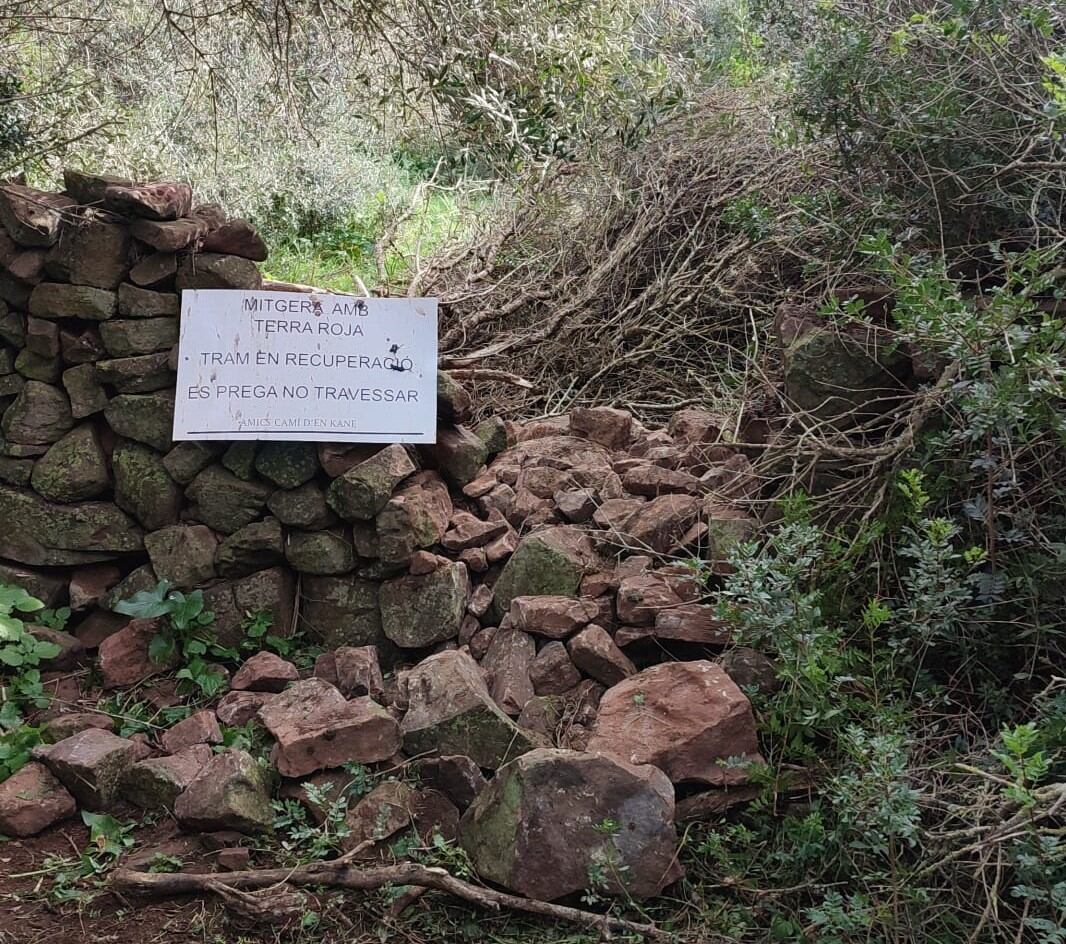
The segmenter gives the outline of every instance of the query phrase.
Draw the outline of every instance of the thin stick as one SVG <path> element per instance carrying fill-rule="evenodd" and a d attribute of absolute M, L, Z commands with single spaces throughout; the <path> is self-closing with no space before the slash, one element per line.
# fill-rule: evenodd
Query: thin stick
<path fill-rule="evenodd" d="M 125 869 L 115 870 L 111 880 L 112 887 L 125 891 L 135 891 L 156 896 L 166 896 L 210 892 L 212 884 L 242 889 L 262 888 L 282 884 L 340 887 L 357 890 L 375 890 L 388 885 L 414 886 L 441 891 L 494 912 L 504 908 L 609 932 L 635 933 L 656 941 L 670 941 L 675 937 L 651 924 L 644 924 L 561 905 L 516 896 L 474 885 L 453 876 L 445 870 L 411 863 L 362 869 L 327 862 L 314 864 L 295 869 L 246 870 L 223 874 L 169 873 L 146 873 Z"/>

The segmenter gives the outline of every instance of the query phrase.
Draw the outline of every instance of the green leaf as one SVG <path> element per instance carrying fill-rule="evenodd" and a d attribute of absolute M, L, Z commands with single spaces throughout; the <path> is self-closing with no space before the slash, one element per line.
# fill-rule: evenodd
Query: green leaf
<path fill-rule="evenodd" d="M 24 631 L 24 626 L 21 620 L 5 614 L 0 613 L 0 642 L 7 642 L 14 641 L 20 638 Z"/>
<path fill-rule="evenodd" d="M 170 585 L 168 581 L 160 581 L 151 591 L 140 591 L 134 594 L 127 600 L 121 601 L 112 607 L 114 612 L 139 618 L 155 618 L 169 613 L 173 608 L 173 603 L 167 597 Z"/>
<path fill-rule="evenodd" d="M 168 636 L 162 634 L 158 634 L 152 638 L 149 644 L 148 653 L 151 660 L 157 664 L 167 664 L 173 659 L 176 653 L 176 647 L 174 639 Z"/>
<path fill-rule="evenodd" d="M 13 647 L 0 648 L 0 661 L 10 666 L 15 667 L 23 665 L 24 661 L 23 654 L 17 649 Z"/>

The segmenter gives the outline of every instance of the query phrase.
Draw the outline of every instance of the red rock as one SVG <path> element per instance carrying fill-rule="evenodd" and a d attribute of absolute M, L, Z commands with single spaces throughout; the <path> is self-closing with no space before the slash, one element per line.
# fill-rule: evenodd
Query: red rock
<path fill-rule="evenodd" d="M 416 789 L 406 782 L 393 780 L 381 783 L 349 809 L 345 823 L 349 832 L 342 843 L 346 851 L 351 851 L 361 844 L 386 840 L 412 824 Z M 368 848 L 361 855 L 368 859 L 373 853 Z"/>
<path fill-rule="evenodd" d="M 416 576 L 423 576 L 432 573 L 439 567 L 443 559 L 428 551 L 422 550 L 411 554 L 409 561 L 409 574 Z"/>
<path fill-rule="evenodd" d="M 675 608 L 686 602 L 679 580 L 655 573 L 647 573 L 623 579 L 619 585 L 616 601 L 618 619 L 624 624 L 653 626 L 660 611 Z"/>
<path fill-rule="evenodd" d="M 165 671 L 176 663 L 174 659 L 165 664 L 157 663 L 150 658 L 148 650 L 152 639 L 159 633 L 162 627 L 162 619 L 134 619 L 124 627 L 100 642 L 98 656 L 98 666 L 104 689 L 112 689 L 132 686 L 160 672 Z"/>
<path fill-rule="evenodd" d="M 29 629 L 31 635 L 39 641 L 55 645 L 60 649 L 57 655 L 42 661 L 42 666 L 52 670 L 61 670 L 68 671 L 83 663 L 86 657 L 86 650 L 84 644 L 75 636 L 67 632 L 33 624 Z"/>
<path fill-rule="evenodd" d="M 62 212 L 74 203 L 61 195 L 52 194 L 14 183 L 5 183 L 0 186 L 0 221 L 14 242 L 25 247 L 47 247 L 53 245 L 59 238 L 62 222 Z"/>
<path fill-rule="evenodd" d="M 649 464 L 641 464 L 626 472 L 622 479 L 622 485 L 626 492 L 636 495 L 651 497 L 674 493 L 689 494 L 699 494 L 702 490 L 701 482 L 697 477 L 686 472 L 672 470 Z"/>
<path fill-rule="evenodd" d="M 440 542 L 445 534 L 453 509 L 447 486 L 435 471 L 421 471 L 411 476 L 395 490 L 375 519 L 378 542 L 378 558 L 387 563 L 399 563 L 407 559 L 416 549 L 429 547 Z"/>
<path fill-rule="evenodd" d="M 292 663 L 271 652 L 263 650 L 246 660 L 231 680 L 230 688 L 237 691 L 249 691 L 277 693 L 283 691 L 288 684 L 299 679 L 299 672 Z"/>
<path fill-rule="evenodd" d="M 594 601 L 563 596 L 520 596 L 512 599 L 509 612 L 513 626 L 517 629 L 552 639 L 564 639 L 594 620 L 600 611 Z"/>
<path fill-rule="evenodd" d="M 513 554 L 518 545 L 518 534 L 512 530 L 489 543 L 485 548 L 486 560 L 491 565 L 505 560 Z"/>
<path fill-rule="evenodd" d="M 282 776 L 296 777 L 349 762 L 370 763 L 387 759 L 399 750 L 400 740 L 397 724 L 387 711 L 367 696 L 347 701 L 337 688 L 322 680 L 313 678 L 296 683 L 261 709 L 259 717 L 276 739 L 273 760 Z"/>
<path fill-rule="evenodd" d="M 63 740 L 89 728 L 98 728 L 108 731 L 114 731 L 115 721 L 108 715 L 97 712 L 76 711 L 59 714 L 40 724 L 42 740 L 48 743 L 55 743 Z"/>
<path fill-rule="evenodd" d="M 172 809 L 177 798 L 195 779 L 215 755 L 208 744 L 197 744 L 188 747 L 170 756 L 147 758 L 136 762 L 127 771 L 123 779 L 123 795 L 125 799 L 146 810 Z"/>
<path fill-rule="evenodd" d="M 671 418 L 667 430 L 670 436 L 677 441 L 688 443 L 717 443 L 721 438 L 724 424 L 722 418 L 705 410 L 694 408 L 677 411 Z"/>
<path fill-rule="evenodd" d="M 111 184 L 104 189 L 103 198 L 105 207 L 119 213 L 150 220 L 174 220 L 187 215 L 192 207 L 192 191 L 188 184 L 173 182 L 162 182 L 142 185 Z"/>
<path fill-rule="evenodd" d="M 456 552 L 471 548 L 481 548 L 496 538 L 508 532 L 510 528 L 506 520 L 499 518 L 493 520 L 483 521 L 468 512 L 456 511 L 452 516 L 450 529 L 444 536 L 441 542 L 445 549 Z"/>
<path fill-rule="evenodd" d="M 246 691 L 229 691 L 219 702 L 216 707 L 216 716 L 221 723 L 230 726 L 242 726 L 257 718 L 261 708 L 270 703 L 276 695 L 271 693 Z"/>
<path fill-rule="evenodd" d="M 622 532 L 627 521 L 640 509 L 647 503 L 641 498 L 620 498 L 605 501 L 593 512 L 592 521 L 597 527 L 611 535 Z"/>
<path fill-rule="evenodd" d="M 688 530 L 700 516 L 702 508 L 701 500 L 693 496 L 673 494 L 661 496 L 646 502 L 634 510 L 617 529 L 618 536 L 615 540 L 624 546 L 633 549 L 639 549 L 658 554 L 669 554 L 680 549 L 682 540 Z"/>
<path fill-rule="evenodd" d="M 664 663 L 647 669 L 611 687 L 602 698 L 588 750 L 612 756 L 629 763 L 651 763 L 665 772 L 674 783 L 697 782 L 718 786 L 746 781 L 744 769 L 723 766 L 721 762 L 729 758 L 757 756 L 756 728 L 749 701 L 721 667 L 707 661 Z"/>
<path fill-rule="evenodd" d="M 764 786 L 757 784 L 739 784 L 719 789 L 707 791 L 685 797 L 676 803 L 675 818 L 678 823 L 699 822 L 713 822 L 721 820 L 726 812 L 737 806 L 759 798 L 764 791 Z"/>
<path fill-rule="evenodd" d="M 575 523 L 582 523 L 591 519 L 597 507 L 596 491 L 591 488 L 579 488 L 567 490 L 559 490 L 553 496 L 553 500 L 560 513 L 569 521 Z"/>
<path fill-rule="evenodd" d="M 85 808 L 96 811 L 110 809 L 121 796 L 120 785 L 125 772 L 139 757 L 141 748 L 131 741 L 95 727 L 86 729 L 53 745 L 35 749 L 35 757 L 43 762 Z"/>
<path fill-rule="evenodd" d="M 468 643 L 471 656 L 480 662 L 486 655 L 494 637 L 499 631 L 499 627 L 493 626 L 489 626 L 481 629 L 473 634 Z"/>
<path fill-rule="evenodd" d="M 555 438 L 559 436 L 568 434 L 570 430 L 570 415 L 561 415 L 524 423 L 515 429 L 515 438 L 518 443 L 522 443 L 545 438 Z"/>
<path fill-rule="evenodd" d="M 536 695 L 561 695 L 571 690 L 581 682 L 581 674 L 574 665 L 563 642 L 553 641 L 541 648 L 529 667 L 529 675 Z"/>
<path fill-rule="evenodd" d="M 468 854 L 479 877 L 536 900 L 551 901 L 588 888 L 636 897 L 655 895 L 682 874 L 676 860 L 677 840 L 674 824 L 674 792 L 667 778 L 652 766 L 633 767 L 604 756 L 554 749 L 537 749 L 503 767 L 460 820 L 460 844 Z M 602 823 L 617 823 L 616 831 L 604 831 Z"/>
<path fill-rule="evenodd" d="M 462 493 L 468 497 L 475 499 L 483 497 L 493 490 L 497 486 L 498 481 L 494 473 L 489 469 L 470 482 L 463 486 Z"/>
<path fill-rule="evenodd" d="M 175 253 L 197 242 L 208 232 L 209 226 L 208 221 L 193 217 L 164 221 L 137 219 L 132 222 L 130 230 L 132 236 L 162 253 Z"/>
<path fill-rule="evenodd" d="M 488 570 L 489 564 L 486 553 L 484 548 L 480 547 L 465 549 L 459 553 L 459 560 L 466 565 L 469 570 L 474 573 L 483 573 Z"/>
<path fill-rule="evenodd" d="M 782 685 L 775 662 L 763 653 L 747 647 L 736 647 L 723 654 L 718 662 L 730 678 L 742 689 L 754 689 L 768 694 L 780 689 Z"/>
<path fill-rule="evenodd" d="M 260 832 L 271 828 L 273 816 L 270 800 L 270 774 L 246 751 L 231 748 L 215 755 L 174 802 L 174 815 L 185 829 L 200 831 L 234 830 L 246 833 Z"/>
<path fill-rule="evenodd" d="M 525 729 L 541 735 L 548 744 L 555 745 L 558 726 L 563 716 L 563 708 L 562 699 L 557 696 L 542 696 L 538 695 L 532 697 L 527 701 L 517 719 L 517 723 Z"/>
<path fill-rule="evenodd" d="M 238 846 L 220 850 L 216 857 L 216 861 L 220 869 L 224 871 L 239 871 L 246 870 L 249 866 L 252 852 L 246 847 Z"/>
<path fill-rule="evenodd" d="M 175 724 L 161 736 L 160 742 L 164 750 L 172 754 L 195 745 L 222 743 L 223 738 L 215 712 L 209 709 L 204 709 Z"/>
<path fill-rule="evenodd" d="M 530 676 L 530 667 L 535 655 L 535 646 L 532 636 L 516 629 L 501 629 L 494 636 L 482 660 L 482 668 L 488 670 L 492 697 L 504 712 L 512 716 L 517 716 L 525 704 L 534 694 Z"/>
<path fill-rule="evenodd" d="M 570 430 L 572 434 L 583 437 L 613 450 L 624 449 L 630 445 L 633 435 L 633 417 L 628 411 L 606 407 L 576 408 L 570 415 Z"/>
<path fill-rule="evenodd" d="M 574 665 L 584 673 L 605 685 L 611 686 L 636 673 L 636 668 L 614 642 L 610 635 L 600 626 L 593 624 L 584 629 L 569 641 L 567 648 Z"/>
<path fill-rule="evenodd" d="M 335 658 L 337 677 L 337 687 L 346 697 L 368 695 L 377 699 L 382 695 L 384 688 L 382 673 L 379 664 L 377 648 L 372 645 L 360 647 L 339 647 L 335 652 Z"/>
<path fill-rule="evenodd" d="M 202 244 L 203 251 L 223 253 L 240 256 L 254 261 L 261 262 L 267 259 L 268 251 L 265 243 L 251 224 L 242 219 L 232 219 L 224 223 L 205 237 Z"/>
<path fill-rule="evenodd" d="M 71 576 L 69 591 L 70 608 L 75 612 L 80 612 L 100 604 L 121 578 L 121 572 L 118 567 L 112 564 L 99 564 L 74 570 Z"/>
<path fill-rule="evenodd" d="M 460 646 L 466 646 L 481 629 L 480 623 L 477 617 L 469 613 L 463 618 L 457 640 Z"/>
<path fill-rule="evenodd" d="M 46 767 L 40 763 L 29 762 L 0 784 L 0 834 L 12 837 L 29 837 L 76 813 L 75 799 Z"/>
<path fill-rule="evenodd" d="M 173 253 L 163 253 L 157 252 L 147 256 L 136 264 L 130 271 L 129 276 L 131 282 L 138 286 L 144 287 L 153 286 L 175 276 L 177 269 L 177 255 Z"/>
<path fill-rule="evenodd" d="M 480 618 L 487 613 L 493 598 L 492 588 L 484 584 L 480 584 L 475 588 L 467 605 L 468 612 L 475 616 Z"/>
<path fill-rule="evenodd" d="M 318 456 L 320 464 L 329 478 L 336 478 L 375 455 L 382 450 L 381 446 L 365 444 L 336 444 L 324 443 L 318 445 Z"/>

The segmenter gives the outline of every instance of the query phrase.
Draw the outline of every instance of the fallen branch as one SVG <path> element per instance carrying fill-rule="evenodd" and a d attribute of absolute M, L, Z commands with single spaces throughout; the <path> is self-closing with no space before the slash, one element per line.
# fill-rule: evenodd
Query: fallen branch
<path fill-rule="evenodd" d="M 149 873 L 120 868 L 113 873 L 111 884 L 117 891 L 138 892 L 161 897 L 186 894 L 218 893 L 218 888 L 235 889 L 253 889 L 288 884 L 300 886 L 328 886 L 367 891 L 391 885 L 420 887 L 444 892 L 475 905 L 491 910 L 509 909 L 608 932 L 639 934 L 651 940 L 663 941 L 672 940 L 674 936 L 650 925 L 557 904 L 519 897 L 472 884 L 455 877 L 443 869 L 410 863 L 361 869 L 341 863 L 326 862 L 290 869 L 280 868 L 209 874 L 181 873 Z"/>
<path fill-rule="evenodd" d="M 459 381 L 465 380 L 478 381 L 476 380 L 492 381 L 508 383 L 526 389 L 533 389 L 534 383 L 513 373 L 502 370 L 485 368 L 449 368 L 448 372 L 452 378 Z"/>

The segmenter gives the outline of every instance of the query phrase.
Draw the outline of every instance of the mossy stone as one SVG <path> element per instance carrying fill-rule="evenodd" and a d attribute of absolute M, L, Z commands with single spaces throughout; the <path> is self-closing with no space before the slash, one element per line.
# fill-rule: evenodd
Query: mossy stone
<path fill-rule="evenodd" d="M 289 442 L 266 442 L 261 445 L 255 457 L 255 469 L 262 476 L 283 489 L 293 489 L 311 480 L 319 469 L 316 447 L 311 443 Z"/>
<path fill-rule="evenodd" d="M 59 502 L 74 502 L 99 497 L 110 488 L 110 479 L 105 455 L 94 427 L 87 423 L 76 428 L 50 447 L 48 451 L 35 465 L 31 480 L 33 488 L 47 499 Z"/>
<path fill-rule="evenodd" d="M 166 452 L 171 448 L 175 395 L 173 391 L 160 391 L 147 394 L 121 394 L 112 399 L 105 410 L 105 417 L 114 432 L 121 436 L 149 446 L 161 452 Z"/>
<path fill-rule="evenodd" d="M 211 465 L 200 472 L 188 487 L 186 493 L 193 505 L 191 512 L 196 519 L 225 534 L 232 534 L 260 517 L 272 489 L 264 483 L 244 481 L 220 465 Z"/>
<path fill-rule="evenodd" d="M 149 530 L 156 530 L 178 522 L 182 501 L 181 487 L 167 474 L 162 455 L 140 443 L 124 440 L 114 450 L 112 461 L 115 484 L 115 500 L 119 507 L 133 515 Z"/>
<path fill-rule="evenodd" d="M 356 561 L 351 538 L 340 529 L 308 532 L 294 531 L 288 534 L 285 544 L 285 555 L 290 567 L 301 573 L 321 575 L 337 575 L 347 573 L 354 569 Z"/>

